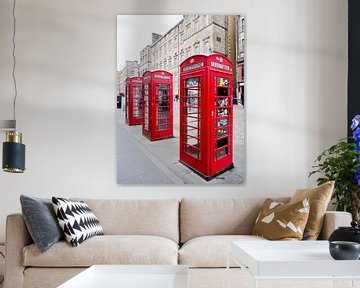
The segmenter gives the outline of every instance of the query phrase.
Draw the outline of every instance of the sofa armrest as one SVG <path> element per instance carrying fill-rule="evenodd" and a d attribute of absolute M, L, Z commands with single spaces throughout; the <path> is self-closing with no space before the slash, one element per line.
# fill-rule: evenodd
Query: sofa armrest
<path fill-rule="evenodd" d="M 337 211 L 326 211 L 324 218 L 324 220 L 322 230 L 319 236 L 319 239 L 323 240 L 327 240 L 330 236 L 332 232 L 340 226 L 350 226 L 350 222 L 352 221 L 352 216 L 351 214 L 347 212 Z"/>
<path fill-rule="evenodd" d="M 12 214 L 7 216 L 6 223 L 6 241 L 5 252 L 6 256 L 5 265 L 5 275 L 4 288 L 23 288 L 23 275 L 25 268 L 23 265 L 23 248 L 33 242 L 25 224 L 22 214 Z"/>

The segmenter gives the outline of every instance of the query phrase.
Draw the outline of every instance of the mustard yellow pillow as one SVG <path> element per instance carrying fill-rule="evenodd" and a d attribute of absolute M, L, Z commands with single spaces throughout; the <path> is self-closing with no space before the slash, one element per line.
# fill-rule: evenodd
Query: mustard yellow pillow
<path fill-rule="evenodd" d="M 316 240 L 320 233 L 322 228 L 324 215 L 328 205 L 331 198 L 334 187 L 334 181 L 330 181 L 314 188 L 308 189 L 297 189 L 293 197 L 291 198 L 289 203 L 294 203 L 308 198 L 310 206 L 310 211 L 308 221 L 305 228 L 304 240 Z"/>
<path fill-rule="evenodd" d="M 267 197 L 260 211 L 252 232 L 253 235 L 262 236 L 270 240 L 302 240 L 304 229 L 308 219 L 309 213 L 309 204 L 307 199 L 295 203 L 291 203 L 286 204 L 274 201 Z"/>

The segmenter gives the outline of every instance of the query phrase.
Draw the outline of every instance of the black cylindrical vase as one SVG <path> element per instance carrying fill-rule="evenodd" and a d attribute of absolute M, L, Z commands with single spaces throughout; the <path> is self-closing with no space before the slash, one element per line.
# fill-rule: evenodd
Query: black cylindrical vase
<path fill-rule="evenodd" d="M 6 133 L 6 142 L 3 143 L 3 163 L 2 167 L 5 172 L 16 173 L 23 173 L 25 169 L 25 145 L 21 143 L 22 137 L 21 132 L 11 131 Z"/>

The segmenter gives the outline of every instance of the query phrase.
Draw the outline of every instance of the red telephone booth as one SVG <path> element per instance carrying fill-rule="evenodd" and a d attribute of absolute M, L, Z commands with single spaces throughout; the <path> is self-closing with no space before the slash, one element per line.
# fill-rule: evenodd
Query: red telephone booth
<path fill-rule="evenodd" d="M 218 54 L 213 54 L 208 56 L 202 55 L 198 55 L 190 57 L 183 61 L 180 67 L 180 161 L 205 179 L 210 180 L 216 176 L 234 167 L 233 162 L 233 78 L 232 65 L 231 61 L 222 55 Z"/>
<path fill-rule="evenodd" d="M 144 110 L 144 120 L 142 130 L 143 135 L 152 141 L 166 138 L 173 137 L 173 106 L 172 95 L 173 93 L 172 74 L 166 71 L 159 70 L 155 71 L 148 71 L 143 74 L 143 88 Z"/>
<path fill-rule="evenodd" d="M 142 107 L 143 103 L 142 92 L 142 77 L 131 77 L 126 79 L 126 102 L 125 117 L 127 125 L 138 125 L 143 123 Z"/>

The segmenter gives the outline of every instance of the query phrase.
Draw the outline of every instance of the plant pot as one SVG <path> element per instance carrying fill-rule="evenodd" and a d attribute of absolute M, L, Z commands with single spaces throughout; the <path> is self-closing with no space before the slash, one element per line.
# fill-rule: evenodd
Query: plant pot
<path fill-rule="evenodd" d="M 337 229 L 333 231 L 329 238 L 329 242 L 334 241 L 343 241 L 356 242 L 360 244 L 360 226 L 358 226 L 356 221 L 353 221 L 349 224 L 352 225 L 348 227 L 346 226 L 340 227 Z"/>

